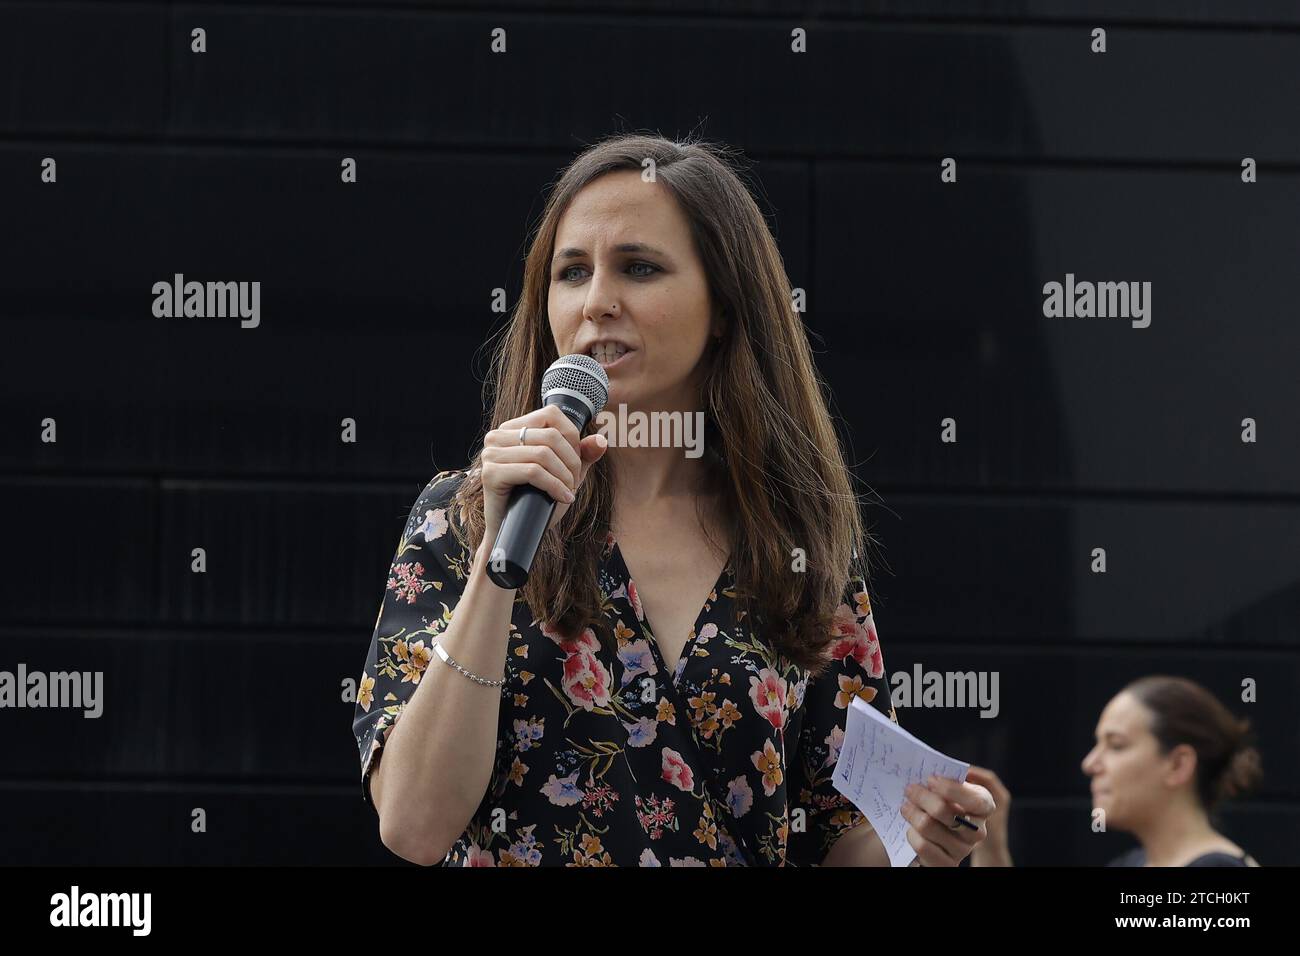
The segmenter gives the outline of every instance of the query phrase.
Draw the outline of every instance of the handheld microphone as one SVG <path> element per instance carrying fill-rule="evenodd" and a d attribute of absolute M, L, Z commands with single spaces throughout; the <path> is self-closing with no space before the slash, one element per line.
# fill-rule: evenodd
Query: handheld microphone
<path fill-rule="evenodd" d="M 487 576 L 505 590 L 519 588 L 526 582 L 542 536 L 550 524 L 557 502 L 545 492 L 530 484 L 520 484 L 513 489 L 488 562 Z M 592 419 L 602 411 L 608 399 L 609 382 L 606 372 L 596 360 L 585 354 L 571 354 L 560 358 L 550 366 L 541 380 L 541 406 L 557 405 L 581 432 Z"/>

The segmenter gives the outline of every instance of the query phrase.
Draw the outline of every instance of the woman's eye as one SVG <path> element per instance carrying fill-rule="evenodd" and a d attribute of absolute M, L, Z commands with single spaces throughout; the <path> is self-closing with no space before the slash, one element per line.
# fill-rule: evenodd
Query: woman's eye
<path fill-rule="evenodd" d="M 660 271 L 658 267 L 646 262 L 634 262 L 629 265 L 629 268 L 644 267 L 650 271 L 646 272 L 636 273 L 637 277 L 645 277 L 650 274 Z M 570 266 L 561 271 L 558 277 L 560 281 L 570 281 L 569 274 L 572 270 L 584 268 L 579 266 Z"/>

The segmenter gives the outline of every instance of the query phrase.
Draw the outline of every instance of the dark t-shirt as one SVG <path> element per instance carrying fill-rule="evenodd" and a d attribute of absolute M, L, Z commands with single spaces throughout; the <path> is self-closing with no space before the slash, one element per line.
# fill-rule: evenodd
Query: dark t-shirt
<path fill-rule="evenodd" d="M 702 609 L 675 669 L 667 667 L 616 542 L 608 533 L 599 561 L 598 584 L 618 650 L 609 650 L 591 630 L 565 637 L 539 624 L 518 593 L 508 629 L 504 687 L 479 689 L 500 696 L 497 749 L 489 787 L 467 828 L 442 862 L 443 866 L 759 866 L 820 864 L 837 838 L 866 819 L 831 783 L 851 699 L 857 695 L 896 722 L 865 581 L 851 570 L 832 624 L 831 666 L 818 678 L 779 655 L 739 604 L 733 562 L 729 560 Z M 417 498 L 397 547 L 360 684 L 353 728 L 360 755 L 362 794 L 369 802 L 369 775 L 382 756 L 385 740 L 428 667 L 449 667 L 432 652 L 432 642 L 450 623 L 474 562 L 450 526 L 464 527 L 452 497 L 466 473 L 454 470 L 437 475 Z"/>
<path fill-rule="evenodd" d="M 1188 862 L 1185 866 L 1192 867 L 1243 867 L 1249 865 L 1249 857 L 1246 853 L 1239 857 L 1223 852 L 1216 851 L 1199 856 Z M 1110 861 L 1106 866 L 1131 867 L 1140 867 L 1146 865 L 1146 853 L 1142 847 L 1137 847 Z"/>

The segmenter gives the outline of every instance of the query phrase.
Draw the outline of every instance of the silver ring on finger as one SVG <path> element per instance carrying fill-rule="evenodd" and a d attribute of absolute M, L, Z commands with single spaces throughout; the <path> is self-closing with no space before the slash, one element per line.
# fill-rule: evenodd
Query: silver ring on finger
<path fill-rule="evenodd" d="M 519 435 L 519 444 L 522 445 L 526 444 L 526 433 L 528 430 L 529 426 L 524 426 L 526 427 L 521 428 Z"/>

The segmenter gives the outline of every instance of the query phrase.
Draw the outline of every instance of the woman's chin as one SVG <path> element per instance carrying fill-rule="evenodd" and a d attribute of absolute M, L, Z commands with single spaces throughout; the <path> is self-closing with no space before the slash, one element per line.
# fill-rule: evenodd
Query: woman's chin
<path fill-rule="evenodd" d="M 624 381 L 611 380 L 605 409 L 616 415 L 620 405 L 627 405 L 629 410 L 635 406 L 636 394 Z"/>

